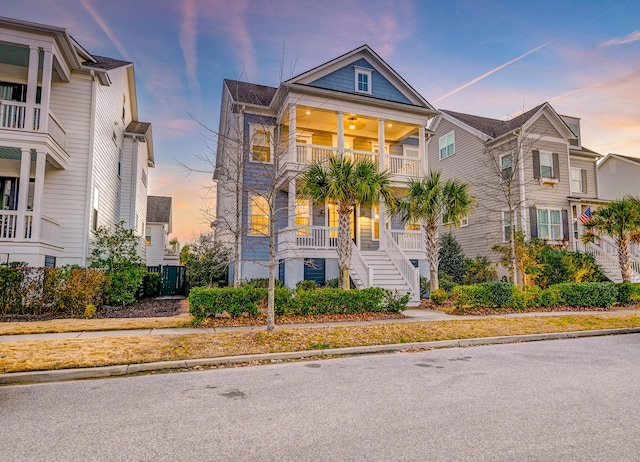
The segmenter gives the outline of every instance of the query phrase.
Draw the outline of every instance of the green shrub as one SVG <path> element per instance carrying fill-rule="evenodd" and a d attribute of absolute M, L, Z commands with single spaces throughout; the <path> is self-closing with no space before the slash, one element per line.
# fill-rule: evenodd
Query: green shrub
<path fill-rule="evenodd" d="M 451 232 L 443 235 L 441 239 L 439 253 L 439 262 L 438 269 L 440 280 L 447 279 L 457 284 L 462 284 L 464 279 L 465 271 L 465 257 L 461 246 Z"/>
<path fill-rule="evenodd" d="M 314 290 L 318 288 L 316 281 L 312 280 L 300 280 L 296 285 L 296 289 L 299 290 Z"/>
<path fill-rule="evenodd" d="M 268 278 L 255 278 L 242 281 L 241 286 L 247 286 L 255 288 L 263 288 L 267 289 L 269 280 Z M 278 279 L 275 279 L 275 288 L 284 287 L 283 282 Z"/>
<path fill-rule="evenodd" d="M 143 281 L 143 289 L 145 297 L 156 297 L 160 295 L 162 274 L 158 272 L 152 272 L 148 271 L 144 274 Z"/>
<path fill-rule="evenodd" d="M 59 269 L 65 283 L 58 294 L 56 303 L 59 309 L 68 315 L 75 317 L 80 317 L 84 315 L 87 305 L 97 305 L 101 303 L 104 288 L 107 281 L 107 277 L 104 271 L 95 269 L 81 268 L 73 266 Z"/>
<path fill-rule="evenodd" d="M 448 294 L 446 290 L 440 288 L 431 292 L 430 297 L 433 302 L 437 305 L 441 305 L 448 298 Z"/>
<path fill-rule="evenodd" d="M 218 314 L 226 312 L 232 317 L 236 317 L 246 313 L 250 316 L 255 317 L 259 314 L 258 308 L 261 297 L 266 294 L 266 291 L 245 286 L 236 288 L 229 287 L 219 288 L 210 288 L 198 287 L 191 289 L 188 297 L 189 305 L 189 311 L 197 320 L 201 320 L 207 317 L 213 317 Z"/>
<path fill-rule="evenodd" d="M 423 298 L 429 298 L 430 294 L 430 283 L 429 279 L 423 276 L 420 276 L 420 297 Z"/>
<path fill-rule="evenodd" d="M 640 283 L 621 283 L 617 285 L 617 304 L 621 306 L 625 306 L 637 303 L 638 298 L 640 298 Z"/>
<path fill-rule="evenodd" d="M 454 295 L 456 306 L 468 306 L 474 308 L 480 308 L 484 307 L 491 308 L 496 308 L 511 307 L 513 304 L 513 297 L 512 286 L 509 282 L 495 281 L 473 285 L 457 286 L 454 290 Z"/>
<path fill-rule="evenodd" d="M 14 264 L 8 265 L 0 265 L 0 314 L 4 315 L 13 312 L 19 311 L 22 305 L 21 292 L 20 288 L 25 274 Z"/>
<path fill-rule="evenodd" d="M 399 313 L 407 309 L 407 305 L 410 299 L 411 293 L 405 293 L 404 295 L 400 295 L 397 290 L 392 291 L 386 291 L 384 300 L 383 301 L 383 305 L 387 308 L 383 311 Z"/>
<path fill-rule="evenodd" d="M 458 286 L 458 284 L 445 278 L 445 279 L 439 281 L 439 288 L 444 290 L 449 293 L 451 293 L 456 286 Z"/>
<path fill-rule="evenodd" d="M 465 262 L 464 284 L 468 285 L 475 284 L 497 280 L 498 279 L 496 270 L 492 263 L 484 256 L 476 256 L 475 259 L 465 258 L 464 262 Z"/>
<path fill-rule="evenodd" d="M 326 280 L 323 287 L 326 288 L 338 288 L 339 280 L 338 278 L 332 278 L 334 279 L 330 279 Z M 357 288 L 353 280 L 353 279 L 350 278 L 350 288 L 354 290 L 357 289 Z"/>
<path fill-rule="evenodd" d="M 576 307 L 595 307 L 610 308 L 617 300 L 617 288 L 615 283 L 609 282 L 587 282 L 583 283 L 567 283 L 557 284 L 550 287 L 558 292 L 560 306 L 561 305 Z"/>

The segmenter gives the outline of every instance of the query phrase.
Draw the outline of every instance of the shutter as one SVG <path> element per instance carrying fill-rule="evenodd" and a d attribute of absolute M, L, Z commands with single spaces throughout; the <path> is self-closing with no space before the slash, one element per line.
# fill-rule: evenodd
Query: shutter
<path fill-rule="evenodd" d="M 534 178 L 539 179 L 540 177 L 540 157 L 539 152 L 538 150 L 534 150 L 532 151 L 533 161 L 533 174 Z"/>
<path fill-rule="evenodd" d="M 565 208 L 561 211 L 562 215 L 562 228 L 563 238 L 565 241 L 569 241 L 569 227 L 568 212 Z"/>
<path fill-rule="evenodd" d="M 530 223 L 531 239 L 533 239 L 538 238 L 537 221 L 537 211 L 536 207 L 530 207 L 529 209 Z"/>
<path fill-rule="evenodd" d="M 587 170 L 585 169 L 581 169 L 582 185 L 582 191 L 583 193 L 587 193 L 588 192 L 587 187 Z"/>
<path fill-rule="evenodd" d="M 553 178 L 558 179 L 560 178 L 559 171 L 559 156 L 556 152 L 552 154 L 553 162 Z"/>

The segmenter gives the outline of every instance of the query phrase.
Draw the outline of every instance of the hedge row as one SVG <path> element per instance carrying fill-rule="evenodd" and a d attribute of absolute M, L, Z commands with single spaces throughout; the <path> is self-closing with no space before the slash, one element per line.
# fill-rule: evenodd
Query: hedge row
<path fill-rule="evenodd" d="M 405 309 L 409 299 L 408 295 L 399 297 L 382 288 L 369 288 L 361 290 L 324 289 L 316 290 L 296 290 L 292 291 L 286 288 L 275 288 L 275 315 L 351 314 L 369 312 L 399 312 Z M 193 288 L 188 295 L 190 313 L 198 320 L 225 313 L 233 317 L 244 315 L 255 317 L 259 315 L 259 308 L 266 305 L 268 293 L 267 289 L 245 286 L 236 288 Z"/>
<path fill-rule="evenodd" d="M 567 283 L 553 285 L 546 289 L 542 289 L 538 287 L 527 287 L 523 290 L 509 283 L 500 281 L 494 281 L 470 286 L 458 286 L 453 289 L 452 295 L 457 307 L 478 308 L 509 308 L 517 310 L 523 310 L 527 308 L 568 306 L 573 307 L 592 307 L 609 308 L 614 305 L 627 305 L 640 302 L 640 283 L 631 283 L 617 284 L 609 282 Z"/>

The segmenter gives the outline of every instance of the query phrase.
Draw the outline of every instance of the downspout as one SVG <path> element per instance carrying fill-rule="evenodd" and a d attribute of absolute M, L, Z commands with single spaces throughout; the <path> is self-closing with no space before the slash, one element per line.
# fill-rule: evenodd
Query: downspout
<path fill-rule="evenodd" d="M 97 81 L 93 70 L 90 71 L 91 81 L 91 103 L 90 112 L 91 114 L 89 134 L 89 149 L 87 161 L 88 162 L 87 171 L 87 178 L 85 198 L 84 234 L 83 251 L 81 261 L 81 266 L 87 266 L 87 258 L 89 251 L 89 239 L 91 231 L 90 215 L 91 211 L 93 178 L 93 161 L 94 155 L 96 107 L 97 89 Z"/>

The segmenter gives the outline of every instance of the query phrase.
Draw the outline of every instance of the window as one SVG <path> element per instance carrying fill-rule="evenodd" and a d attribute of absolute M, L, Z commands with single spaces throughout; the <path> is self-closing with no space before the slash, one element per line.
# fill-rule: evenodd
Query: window
<path fill-rule="evenodd" d="M 380 211 L 379 206 L 373 206 L 371 211 L 372 215 L 372 240 L 379 240 L 380 236 Z"/>
<path fill-rule="evenodd" d="M 417 146 L 407 145 L 403 145 L 403 155 L 404 157 L 419 158 L 419 149 Z"/>
<path fill-rule="evenodd" d="M 371 142 L 372 148 L 372 152 L 379 153 L 379 143 L 377 142 Z M 389 154 L 390 152 L 390 144 L 386 143 L 385 144 L 385 154 Z"/>
<path fill-rule="evenodd" d="M 4 178 L 0 177 L 0 210 L 17 210 L 18 190 L 18 178 L 6 177 Z"/>
<path fill-rule="evenodd" d="M 455 154 L 455 146 L 454 131 L 452 131 L 447 134 L 439 138 L 440 160 L 441 160 Z"/>
<path fill-rule="evenodd" d="M 574 193 L 586 193 L 586 170 L 578 168 L 571 168 L 571 191 Z"/>
<path fill-rule="evenodd" d="M 330 238 L 337 238 L 337 230 L 339 223 L 338 207 L 336 203 L 327 203 L 328 219 L 328 226 L 334 228 L 330 230 Z M 354 217 L 353 214 L 350 218 L 350 237 L 355 240 L 355 226 Z"/>
<path fill-rule="evenodd" d="M 121 147 L 119 150 L 118 165 L 118 169 L 117 171 L 118 177 L 121 177 L 122 168 L 123 154 L 123 150 Z"/>
<path fill-rule="evenodd" d="M 141 180 L 144 186 L 147 187 L 147 172 L 143 169 L 141 175 Z"/>
<path fill-rule="evenodd" d="M 458 227 L 467 227 L 469 223 L 468 216 L 465 216 L 459 219 Z M 443 216 L 441 218 L 441 222 L 443 226 L 449 226 L 453 225 L 453 222 L 445 222 L 444 214 L 443 212 Z M 417 229 L 420 229 L 419 225 Z"/>
<path fill-rule="evenodd" d="M 510 230 L 511 225 L 510 212 L 508 211 L 503 211 L 502 214 L 503 242 L 509 242 L 511 239 L 511 228 Z"/>
<path fill-rule="evenodd" d="M 355 66 L 355 91 L 359 93 L 363 93 L 370 94 L 372 93 L 372 81 L 371 83 L 373 69 L 362 68 Z"/>
<path fill-rule="evenodd" d="M 295 218 L 296 228 L 297 228 L 296 233 L 298 236 L 302 235 L 306 236 L 310 233 L 308 228 L 311 222 L 311 204 L 309 199 L 300 199 L 296 198 Z"/>
<path fill-rule="evenodd" d="M 269 235 L 269 208 L 267 199 L 263 196 L 251 196 L 249 228 L 249 233 L 256 235 Z"/>
<path fill-rule="evenodd" d="M 94 232 L 98 227 L 98 221 L 99 199 L 99 189 L 94 186 L 93 193 L 92 209 L 91 224 L 91 228 Z"/>
<path fill-rule="evenodd" d="M 554 178 L 554 171 L 553 158 L 552 153 L 546 152 L 540 152 L 540 174 L 542 178 Z"/>
<path fill-rule="evenodd" d="M 49 268 L 55 268 L 56 266 L 56 256 L 45 255 L 44 266 L 44 267 Z"/>
<path fill-rule="evenodd" d="M 250 141 L 249 139 L 251 155 L 250 161 L 259 162 L 272 163 L 272 151 L 273 129 L 272 127 L 257 126 L 250 123 Z"/>
<path fill-rule="evenodd" d="M 562 239 L 561 211 L 554 209 L 537 209 L 537 224 L 538 238 L 541 239 L 558 240 Z"/>
<path fill-rule="evenodd" d="M 150 245 L 152 242 L 152 237 L 150 228 L 147 226 L 145 234 L 145 241 L 147 245 Z"/>
<path fill-rule="evenodd" d="M 500 160 L 501 176 L 503 180 L 507 181 L 512 179 L 513 157 L 511 153 L 500 156 Z"/>
<path fill-rule="evenodd" d="M 570 141 L 570 145 L 572 146 L 576 146 L 576 147 L 580 145 L 579 140 L 579 129 L 578 124 L 572 123 L 568 123 L 567 125 L 573 133 L 575 135 L 576 139 Z"/>

